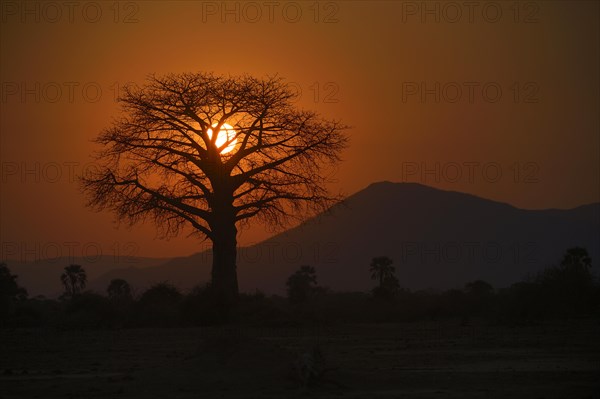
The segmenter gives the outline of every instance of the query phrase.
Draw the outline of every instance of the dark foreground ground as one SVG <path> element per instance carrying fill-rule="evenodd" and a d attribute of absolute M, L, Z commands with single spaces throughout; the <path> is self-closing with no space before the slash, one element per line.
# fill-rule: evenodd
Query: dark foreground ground
<path fill-rule="evenodd" d="M 587 320 L 518 327 L 476 325 L 462 326 L 457 322 L 441 322 L 340 326 L 315 329 L 245 329 L 221 328 L 191 329 L 141 329 L 100 331 L 0 330 L 0 398 L 282 398 L 293 397 L 344 398 L 600 398 L 600 322 Z M 310 387 L 303 387 L 292 366 L 316 345 L 321 348 L 323 376 Z"/>

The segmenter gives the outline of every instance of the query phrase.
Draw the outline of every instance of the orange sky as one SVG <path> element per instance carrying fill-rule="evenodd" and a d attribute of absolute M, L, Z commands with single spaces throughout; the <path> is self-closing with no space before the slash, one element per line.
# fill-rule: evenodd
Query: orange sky
<path fill-rule="evenodd" d="M 445 189 L 467 192 L 526 208 L 567 208 L 600 200 L 599 78 L 599 7 L 597 2 L 524 2 L 514 8 L 514 2 L 474 2 L 473 10 L 430 1 L 424 11 L 421 2 L 191 2 L 75 2 L 71 9 L 62 2 L 2 2 L 0 49 L 1 156 L 0 229 L 3 256 L 16 251 L 29 260 L 56 252 L 80 254 L 100 249 L 105 255 L 124 252 L 146 256 L 188 255 L 203 248 L 196 239 L 183 236 L 169 241 L 156 240 L 153 225 L 115 229 L 112 214 L 89 212 L 71 174 L 81 173 L 95 145 L 90 142 L 118 111 L 114 97 L 119 86 L 130 81 L 142 82 L 146 74 L 191 71 L 257 75 L 280 74 L 303 91 L 298 106 L 314 109 L 331 118 L 340 118 L 352 126 L 351 143 L 337 172 L 338 183 L 331 188 L 350 194 L 375 181 L 415 181 Z M 242 245 L 265 238 L 269 233 L 259 226 L 241 233 Z"/>

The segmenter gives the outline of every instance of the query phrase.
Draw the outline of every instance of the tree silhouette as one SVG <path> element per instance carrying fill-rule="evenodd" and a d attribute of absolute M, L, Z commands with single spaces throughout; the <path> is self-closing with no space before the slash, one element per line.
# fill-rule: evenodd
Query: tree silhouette
<path fill-rule="evenodd" d="M 72 264 L 64 268 L 64 271 L 61 276 L 61 281 L 65 289 L 65 296 L 71 298 L 81 293 L 81 292 L 85 287 L 87 283 L 87 276 L 85 271 L 81 265 Z"/>
<path fill-rule="evenodd" d="M 315 268 L 304 264 L 301 268 L 289 277 L 286 283 L 289 302 L 296 304 L 305 302 L 308 298 L 312 290 L 314 290 L 317 281 Z"/>
<path fill-rule="evenodd" d="M 140 303 L 144 304 L 157 305 L 162 305 L 164 304 L 171 305 L 179 303 L 182 297 L 182 295 L 175 286 L 167 282 L 162 282 L 152 286 L 141 295 L 140 299 Z"/>
<path fill-rule="evenodd" d="M 373 257 L 370 265 L 371 279 L 376 280 L 379 282 L 378 286 L 373 289 L 373 294 L 377 297 L 388 299 L 393 298 L 400 288 L 399 283 L 394 274 L 396 269 L 392 266 L 393 260 L 385 256 Z"/>
<path fill-rule="evenodd" d="M 382 287 L 386 279 L 387 278 L 394 277 L 395 269 L 392 265 L 393 261 L 389 258 L 385 256 L 381 256 L 372 258 L 370 265 L 371 279 L 379 281 L 379 286 Z"/>
<path fill-rule="evenodd" d="M 23 299 L 27 297 L 27 293 L 26 289 L 19 286 L 17 282 L 18 276 L 12 274 L 6 263 L 0 263 L 0 293 L 12 299 Z"/>
<path fill-rule="evenodd" d="M 110 282 L 107 288 L 107 293 L 109 298 L 113 301 L 119 301 L 128 300 L 132 299 L 131 287 L 127 281 L 122 279 L 114 279 L 110 281 Z"/>
<path fill-rule="evenodd" d="M 175 286 L 167 282 L 163 282 L 154 285 L 144 292 L 141 296 L 138 303 L 138 308 L 136 312 L 136 317 L 142 325 L 151 326 L 175 326 L 180 322 L 181 316 L 180 305 L 183 299 L 182 295 Z"/>
<path fill-rule="evenodd" d="M 17 275 L 13 275 L 8 267 L 5 263 L 0 263 L 0 322 L 4 320 L 8 316 L 15 301 L 19 300 L 26 299 L 27 295 L 27 291 L 18 285 L 17 280 Z"/>
<path fill-rule="evenodd" d="M 191 226 L 195 234 L 211 240 L 213 249 L 212 286 L 223 301 L 230 304 L 238 300 L 238 286 L 236 268 L 237 225 L 256 217 L 262 221 L 279 227 L 291 219 L 302 219 L 326 209 L 341 197 L 328 194 L 326 186 L 329 180 L 324 168 L 338 162 L 340 152 L 348 143 L 342 122 L 325 120 L 315 113 L 295 109 L 295 92 L 279 78 L 223 77 L 205 73 L 183 73 L 161 77 L 151 76 L 144 87 L 126 86 L 120 100 L 124 116 L 100 134 L 96 141 L 104 148 L 96 154 L 98 169 L 82 178 L 83 189 L 89 194 L 89 205 L 97 210 L 109 209 L 115 212 L 118 218 L 131 224 L 148 219 L 153 220 L 164 236 L 177 235 L 185 226 Z"/>
<path fill-rule="evenodd" d="M 586 312 L 591 304 L 591 299 L 594 289 L 594 278 L 591 272 L 591 259 L 586 249 L 579 247 L 575 247 L 567 250 L 559 266 L 553 266 L 546 269 L 537 277 L 537 281 L 542 287 L 544 294 L 547 298 L 547 303 L 555 309 L 556 313 L 563 314 L 578 312 Z"/>
<path fill-rule="evenodd" d="M 591 267 L 591 259 L 586 249 L 579 247 L 575 247 L 567 250 L 561 262 L 561 265 L 563 268 L 573 270 L 584 274 L 588 273 Z"/>

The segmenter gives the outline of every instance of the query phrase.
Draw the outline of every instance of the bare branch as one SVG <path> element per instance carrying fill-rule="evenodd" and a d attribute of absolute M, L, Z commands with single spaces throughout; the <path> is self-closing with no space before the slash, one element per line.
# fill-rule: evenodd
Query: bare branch
<path fill-rule="evenodd" d="M 266 223 L 283 224 L 292 219 L 301 219 L 325 210 L 341 198 L 328 194 L 326 169 L 338 162 L 340 153 L 347 145 L 346 126 L 340 122 L 325 120 L 313 112 L 297 110 L 293 103 L 295 93 L 278 76 L 261 79 L 248 76 L 226 77 L 205 73 L 186 73 L 149 77 L 144 87 L 127 86 L 119 100 L 124 116 L 102 132 L 96 140 L 103 148 L 95 155 L 99 169 L 82 178 L 82 188 L 88 194 L 88 204 L 96 210 L 110 209 L 121 219 L 133 224 L 148 219 L 153 220 L 166 236 L 176 235 L 186 226 L 213 240 L 220 221 L 243 222 L 255 217 Z M 219 136 L 225 123 L 232 126 L 235 134 L 224 141 Z"/>

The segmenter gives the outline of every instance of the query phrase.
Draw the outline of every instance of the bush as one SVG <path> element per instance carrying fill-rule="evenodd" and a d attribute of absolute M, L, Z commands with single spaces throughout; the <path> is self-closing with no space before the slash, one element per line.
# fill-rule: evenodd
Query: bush
<path fill-rule="evenodd" d="M 179 325 L 181 320 L 181 316 L 180 305 L 183 299 L 182 295 L 173 285 L 166 282 L 162 282 L 153 286 L 144 292 L 140 298 L 136 306 L 132 309 L 134 312 L 134 324 L 138 326 L 151 327 L 171 327 Z"/>

